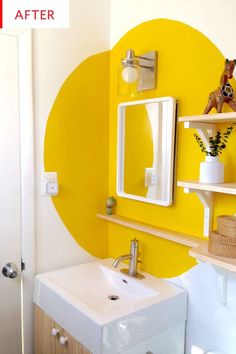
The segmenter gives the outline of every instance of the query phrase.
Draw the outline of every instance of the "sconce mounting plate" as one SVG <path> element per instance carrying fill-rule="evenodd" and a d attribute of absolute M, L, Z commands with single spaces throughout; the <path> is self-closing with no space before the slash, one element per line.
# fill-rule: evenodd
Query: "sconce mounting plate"
<path fill-rule="evenodd" d="M 157 52 L 155 51 L 151 51 L 149 52 L 144 54 L 138 57 L 139 61 L 139 64 L 141 72 L 141 79 L 138 86 L 138 91 L 148 90 L 157 88 L 156 87 L 157 79 Z"/>

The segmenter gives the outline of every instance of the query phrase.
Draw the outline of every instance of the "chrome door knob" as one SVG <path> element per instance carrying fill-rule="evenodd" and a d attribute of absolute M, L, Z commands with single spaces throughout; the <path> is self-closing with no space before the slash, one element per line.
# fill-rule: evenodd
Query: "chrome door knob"
<path fill-rule="evenodd" d="M 5 277 L 12 278 L 16 278 L 18 274 L 18 269 L 15 263 L 11 262 L 12 263 L 8 263 L 4 265 L 2 269 L 2 273 Z"/>

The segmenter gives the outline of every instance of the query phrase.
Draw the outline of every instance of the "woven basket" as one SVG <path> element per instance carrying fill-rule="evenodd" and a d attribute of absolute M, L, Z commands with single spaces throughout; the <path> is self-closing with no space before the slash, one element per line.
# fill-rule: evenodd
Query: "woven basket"
<path fill-rule="evenodd" d="M 236 216 L 227 215 L 217 216 L 217 232 L 222 235 L 225 236 L 233 238 L 236 238 Z"/>
<path fill-rule="evenodd" d="M 236 238 L 232 238 L 223 236 L 214 231 L 209 235 L 209 239 L 208 248 L 209 253 L 220 256 L 232 258 L 236 258 Z"/>

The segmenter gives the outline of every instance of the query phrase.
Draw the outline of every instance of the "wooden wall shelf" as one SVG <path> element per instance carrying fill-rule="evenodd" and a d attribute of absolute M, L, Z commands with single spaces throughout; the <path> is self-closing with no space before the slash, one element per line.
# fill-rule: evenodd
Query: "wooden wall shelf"
<path fill-rule="evenodd" d="M 191 180 L 187 180 L 189 181 L 179 181 L 177 182 L 177 186 L 185 188 L 188 188 L 197 190 L 201 190 L 210 192 L 214 192 L 227 194 L 236 195 L 236 183 L 231 183 L 213 184 L 201 183 L 197 181 Z"/>
<path fill-rule="evenodd" d="M 215 124 L 219 123 L 232 122 L 236 122 L 236 112 L 229 112 L 227 113 L 220 113 L 210 114 L 196 115 L 179 117 L 178 121 L 181 122 L 194 122 Z"/>
<path fill-rule="evenodd" d="M 200 200 L 204 207 L 204 228 L 203 232 L 204 236 L 209 236 L 210 230 L 211 232 L 212 221 L 213 201 L 211 192 L 223 193 L 227 194 L 236 195 L 236 183 L 210 184 L 201 183 L 197 181 L 181 181 L 177 182 L 177 185 L 184 188 L 185 193 L 190 193 L 195 192 L 198 196 Z M 200 137 L 207 148 L 209 148 L 209 138 L 215 134 L 216 128 L 216 123 L 236 123 L 236 112 L 229 112 L 227 113 L 222 113 L 208 114 L 198 115 L 179 117 L 178 121 L 184 123 L 184 128 L 191 128 L 196 129 Z"/>
<path fill-rule="evenodd" d="M 196 260 L 210 263 L 215 266 L 220 267 L 224 269 L 229 271 L 236 272 L 236 259 L 229 258 L 216 256 L 208 252 L 208 241 L 195 237 L 177 232 L 155 227 L 120 216 L 115 215 L 97 214 L 98 218 L 126 227 L 152 235 L 161 238 L 180 244 L 190 247 L 189 254 L 194 258 L 196 258 Z"/>
<path fill-rule="evenodd" d="M 197 260 L 210 263 L 214 265 L 230 271 L 236 272 L 236 259 L 224 257 L 216 256 L 208 252 L 208 242 L 204 243 L 206 244 L 203 243 L 197 247 L 190 249 L 189 252 L 190 256 L 191 256 L 197 259 Z"/>
<path fill-rule="evenodd" d="M 158 237 L 190 247 L 189 253 L 192 257 L 197 259 L 199 261 L 208 262 L 214 265 L 230 271 L 236 272 L 236 259 L 229 258 L 216 256 L 208 252 L 208 241 L 203 240 L 192 236 L 168 230 L 151 226 L 140 222 L 135 221 L 131 219 L 115 215 L 97 214 L 98 217 L 104 220 L 126 227 L 139 231 L 147 233 L 152 235 Z"/>
<path fill-rule="evenodd" d="M 196 238 L 192 236 L 165 229 L 159 228 L 149 225 L 127 218 L 115 215 L 98 214 L 96 215 L 100 218 L 116 224 L 136 230 L 142 232 L 161 238 L 163 238 L 170 241 L 190 247 L 196 247 L 202 242 L 207 242 L 196 237 Z"/>

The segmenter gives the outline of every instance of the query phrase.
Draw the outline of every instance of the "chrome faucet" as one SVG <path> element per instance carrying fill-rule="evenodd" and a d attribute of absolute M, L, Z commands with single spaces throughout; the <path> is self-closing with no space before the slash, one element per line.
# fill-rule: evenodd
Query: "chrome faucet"
<path fill-rule="evenodd" d="M 113 263 L 113 265 L 116 269 L 120 263 L 121 262 L 125 260 L 129 260 L 129 268 L 127 269 L 121 269 L 121 273 L 122 272 L 130 276 L 142 279 L 145 277 L 141 274 L 137 272 L 137 265 L 139 261 L 138 258 L 140 255 L 140 253 L 138 251 L 139 246 L 139 242 L 136 238 L 132 240 L 131 239 L 130 249 L 130 253 L 125 255 L 119 256 Z"/>

